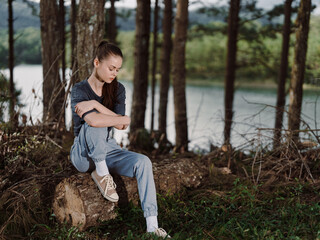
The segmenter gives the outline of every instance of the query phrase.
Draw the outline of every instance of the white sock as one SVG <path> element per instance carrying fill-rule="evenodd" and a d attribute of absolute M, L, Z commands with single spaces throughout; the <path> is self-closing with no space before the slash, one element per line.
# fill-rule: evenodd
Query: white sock
<path fill-rule="evenodd" d="M 107 161 L 100 161 L 98 162 L 94 162 L 96 167 L 96 171 L 99 176 L 104 176 L 110 173 L 109 172 L 106 162 Z"/>
<path fill-rule="evenodd" d="M 158 227 L 158 223 L 157 216 L 150 216 L 146 218 L 147 230 L 147 232 L 154 232 Z"/>

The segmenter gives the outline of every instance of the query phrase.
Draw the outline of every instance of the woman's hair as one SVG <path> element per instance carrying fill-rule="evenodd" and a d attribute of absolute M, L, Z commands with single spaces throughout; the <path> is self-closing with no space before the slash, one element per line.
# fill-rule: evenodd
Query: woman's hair
<path fill-rule="evenodd" d="M 100 43 L 96 49 L 94 58 L 97 58 L 100 62 L 106 59 L 110 56 L 119 56 L 123 59 L 123 55 L 122 52 L 119 47 L 107 41 L 104 40 L 100 42 Z M 104 83 L 102 91 L 103 101 L 103 105 L 107 107 L 109 109 L 113 111 L 115 103 L 117 102 L 117 98 L 118 84 L 117 78 L 116 78 L 110 83 Z"/>

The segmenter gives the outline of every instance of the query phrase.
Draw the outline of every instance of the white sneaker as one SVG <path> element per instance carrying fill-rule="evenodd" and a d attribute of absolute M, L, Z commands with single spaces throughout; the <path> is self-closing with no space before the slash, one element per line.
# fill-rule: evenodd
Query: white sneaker
<path fill-rule="evenodd" d="M 117 202 L 119 199 L 119 197 L 116 191 L 116 185 L 113 180 L 112 176 L 110 174 L 104 175 L 106 176 L 101 177 L 95 172 L 97 171 L 93 171 L 91 174 L 92 177 L 94 181 L 98 187 L 100 191 L 104 197 L 105 198 L 112 202 Z"/>
<path fill-rule="evenodd" d="M 158 237 L 161 237 L 166 239 L 170 239 L 172 237 L 162 228 L 158 228 L 153 232 L 150 233 L 153 234 Z"/>

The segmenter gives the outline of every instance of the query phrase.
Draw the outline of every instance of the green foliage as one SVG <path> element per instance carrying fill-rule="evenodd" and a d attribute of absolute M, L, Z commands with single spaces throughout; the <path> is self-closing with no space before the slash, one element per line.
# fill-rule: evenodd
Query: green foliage
<path fill-rule="evenodd" d="M 4 75 L 1 71 L 0 74 L 0 123 L 4 124 L 4 116 L 8 115 L 9 114 L 8 111 L 10 96 L 10 88 L 9 81 L 6 75 Z M 17 106 L 21 107 L 24 105 L 20 103 L 19 99 L 20 93 L 21 95 L 21 90 L 19 90 L 15 89 L 15 96 L 17 100 Z M 10 127 L 10 123 L 11 122 L 7 123 L 8 127 Z"/>
<path fill-rule="evenodd" d="M 31 64 L 41 64 L 41 44 L 40 31 L 39 29 L 31 28 L 30 27 L 25 29 L 17 31 L 17 36 L 15 44 L 15 60 L 16 64 L 26 63 Z"/>
<path fill-rule="evenodd" d="M 271 80 L 276 82 L 280 64 L 281 44 L 282 44 L 281 25 L 283 20 L 278 16 L 283 6 L 279 6 L 273 11 L 269 12 L 263 21 L 242 21 L 239 35 L 237 61 L 237 82 L 244 78 L 247 81 L 258 81 Z M 221 82 L 225 75 L 226 49 L 227 41 L 226 34 L 227 24 L 222 21 L 213 21 L 207 24 L 203 24 L 193 25 L 188 31 L 188 39 L 186 47 L 186 62 L 187 76 L 188 80 L 197 79 L 209 79 Z M 16 32 L 15 53 L 15 64 L 25 63 L 30 64 L 41 64 L 41 48 L 40 29 L 34 28 L 25 28 Z M 319 64 L 320 60 L 320 17 L 312 15 L 311 19 L 308 48 L 305 83 L 320 85 L 320 68 Z M 134 43 L 135 33 L 132 31 L 119 31 L 117 40 L 124 54 L 124 64 L 119 77 L 120 78 L 131 80 L 133 78 L 134 66 Z M 0 30 L 0 68 L 7 68 L 8 45 L 7 40 L 7 30 Z M 295 37 L 294 32 L 291 36 L 289 63 L 289 74 L 291 71 L 291 65 L 293 58 L 293 50 Z M 158 74 L 160 67 L 160 53 L 163 35 L 159 34 L 158 59 Z M 270 23 L 268 19 L 269 15 L 280 19 Z M 70 46 L 66 46 L 68 61 L 70 54 Z M 150 36 L 150 43 L 152 43 L 152 36 Z M 252 7 L 249 3 L 248 8 Z M 258 11 L 257 15 L 262 14 Z M 215 16 L 211 18 L 215 20 Z"/>
<path fill-rule="evenodd" d="M 4 120 L 4 114 L 7 108 L 10 97 L 9 88 L 9 84 L 7 78 L 1 72 L 0 75 L 0 122 L 3 122 Z"/>
<path fill-rule="evenodd" d="M 215 34 L 215 35 L 198 38 L 194 38 L 190 39 L 187 43 L 186 52 L 186 66 L 188 79 L 189 78 L 197 77 L 202 78 L 207 78 L 211 79 L 220 78 L 224 76 L 225 66 L 225 62 L 226 48 L 225 50 L 226 42 L 226 37 L 220 33 Z"/>
<path fill-rule="evenodd" d="M 40 29 L 34 28 L 28 27 L 30 28 L 21 29 L 16 32 L 15 37 L 14 54 L 15 52 L 15 65 L 24 63 L 29 64 L 41 64 L 41 46 Z M 6 30 L 0 30 L 0 68 L 8 68 L 8 35 Z"/>

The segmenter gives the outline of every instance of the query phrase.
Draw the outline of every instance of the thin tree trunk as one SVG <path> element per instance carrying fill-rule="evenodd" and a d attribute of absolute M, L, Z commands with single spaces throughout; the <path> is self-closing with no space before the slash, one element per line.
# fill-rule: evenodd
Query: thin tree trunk
<path fill-rule="evenodd" d="M 152 94 L 151 113 L 151 133 L 154 129 L 154 113 L 155 95 L 156 75 L 157 61 L 157 54 L 158 34 L 158 15 L 159 9 L 158 4 L 158 0 L 155 0 L 154 15 L 153 37 L 153 47 L 152 66 Z"/>
<path fill-rule="evenodd" d="M 309 25 L 311 9 L 311 0 L 301 0 L 298 14 L 296 22 L 297 27 L 293 66 L 292 67 L 292 73 L 290 89 L 290 97 L 289 112 L 288 127 L 291 132 L 292 136 L 292 140 L 297 144 L 299 140 L 299 134 L 298 130 L 300 129 L 300 121 L 301 109 L 303 94 L 303 86 L 305 70 L 305 66 L 307 51 L 307 46 L 309 29 Z"/>
<path fill-rule="evenodd" d="M 46 0 L 41 0 L 40 3 L 41 33 L 42 50 L 43 82 L 43 122 L 57 122 L 60 114 L 63 110 L 64 92 L 64 86 L 60 80 L 59 71 L 59 60 L 61 56 L 57 50 L 60 49 L 59 29 L 59 20 L 58 7 L 56 1 Z"/>
<path fill-rule="evenodd" d="M 92 68 L 93 57 L 95 49 L 103 38 L 105 26 L 104 9 L 105 0 L 80 0 L 78 9 L 77 20 L 77 42 L 76 51 L 77 59 L 76 57 L 77 64 L 76 62 L 78 73 L 76 76 L 75 82 L 81 81 L 90 76 Z"/>
<path fill-rule="evenodd" d="M 110 8 L 108 12 L 109 13 L 108 16 L 107 32 L 106 32 L 108 40 L 111 42 L 116 43 L 117 30 L 116 23 L 116 13 L 115 4 L 115 0 L 110 0 Z"/>
<path fill-rule="evenodd" d="M 173 44 L 173 77 L 174 99 L 175 118 L 176 140 L 176 146 L 175 150 L 178 152 L 188 151 L 188 128 L 187 121 L 186 98 L 186 94 L 185 90 L 186 82 L 185 56 L 185 52 L 187 36 L 188 20 L 188 0 L 178 0 L 177 5 L 177 11 L 176 15 L 174 28 L 175 32 L 175 36 Z"/>
<path fill-rule="evenodd" d="M 71 11 L 70 22 L 71 40 L 71 63 L 72 75 L 71 77 L 72 85 L 74 84 L 76 77 L 77 61 L 75 60 L 76 58 L 76 44 L 77 40 L 76 33 L 76 25 L 77 11 L 77 7 L 76 0 L 71 0 Z"/>
<path fill-rule="evenodd" d="M 227 53 L 225 83 L 225 116 L 224 139 L 224 144 L 230 144 L 231 132 L 232 121 L 233 115 L 233 105 L 234 89 L 234 85 L 236 69 L 237 42 L 238 30 L 239 16 L 240 4 L 240 0 L 231 0 L 230 3 L 228 22 L 228 32 Z"/>
<path fill-rule="evenodd" d="M 13 0 L 8 0 L 8 26 L 9 34 L 8 38 L 9 48 L 9 62 L 8 64 L 10 76 L 9 82 L 10 90 L 10 96 L 9 107 L 10 121 L 14 127 L 15 126 L 16 126 L 18 122 L 17 121 L 15 112 L 16 98 L 15 94 L 14 77 L 14 36 L 13 21 L 14 23 L 13 14 L 13 9 L 12 4 Z"/>
<path fill-rule="evenodd" d="M 66 43 L 65 36 L 65 11 L 64 0 L 59 0 L 59 14 L 60 36 L 61 58 L 62 77 L 62 81 L 65 85 L 66 82 L 65 73 L 66 66 L 65 55 L 65 41 Z"/>
<path fill-rule="evenodd" d="M 65 33 L 65 11 L 64 0 L 59 0 L 59 17 L 60 37 L 60 48 L 62 77 L 62 83 L 64 87 L 65 88 L 66 84 L 66 55 L 65 48 L 66 44 Z M 65 127 L 65 103 L 66 99 L 64 99 L 64 102 L 62 110 L 60 114 L 59 120 L 58 123 L 58 129 L 60 129 L 61 124 L 61 122 L 64 129 Z M 63 88 L 63 93 L 65 93 L 65 89 L 64 90 Z"/>
<path fill-rule="evenodd" d="M 287 77 L 288 67 L 288 61 L 289 47 L 291 27 L 291 5 L 293 0 L 286 0 L 285 3 L 284 15 L 285 15 L 283 30 L 282 50 L 281 59 L 278 82 L 277 102 L 276 109 L 275 129 L 274 134 L 274 149 L 278 146 L 281 141 L 281 130 L 283 122 L 283 117 L 285 102 L 285 96 L 286 98 L 285 89 L 285 85 Z"/>
<path fill-rule="evenodd" d="M 148 85 L 148 61 L 149 47 L 150 25 L 150 0 L 137 0 L 136 23 L 135 48 L 134 78 L 133 83 L 133 93 L 132 100 L 131 117 L 130 134 L 134 132 L 139 129 L 143 129 L 145 126 L 145 115 L 147 95 Z"/>
<path fill-rule="evenodd" d="M 163 43 L 161 53 L 161 71 L 160 92 L 159 115 L 159 131 L 161 135 L 167 136 L 166 132 L 167 122 L 167 112 L 168 94 L 170 83 L 171 60 L 172 42 L 171 34 L 172 30 L 172 0 L 165 0 L 164 3 L 165 4 L 163 20 L 162 24 L 163 28 Z"/>

